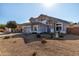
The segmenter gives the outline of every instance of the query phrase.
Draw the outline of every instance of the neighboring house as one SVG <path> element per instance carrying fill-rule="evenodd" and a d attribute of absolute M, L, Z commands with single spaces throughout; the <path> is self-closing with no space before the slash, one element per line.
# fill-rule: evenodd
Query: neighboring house
<path fill-rule="evenodd" d="M 72 24 L 72 25 L 68 27 L 68 29 L 67 33 L 70 34 L 74 34 L 79 35 L 79 24 Z"/>
<path fill-rule="evenodd" d="M 9 28 L 5 27 L 5 31 L 6 33 L 11 32 L 11 28 Z"/>
<path fill-rule="evenodd" d="M 52 32 L 53 33 L 60 30 L 61 33 L 66 33 L 67 29 L 67 28 L 70 24 L 71 23 L 66 21 L 53 17 L 52 17 L 45 15 L 41 14 L 41 15 L 35 18 L 32 17 L 28 20 L 31 22 L 27 23 L 21 24 L 23 30 L 21 30 L 25 33 L 30 33 L 35 32 L 39 33 L 46 32 Z"/>
<path fill-rule="evenodd" d="M 8 33 L 20 32 L 22 32 L 22 28 L 19 23 L 18 25 L 17 23 L 17 27 L 14 29 L 10 29 L 12 28 L 5 27 L 5 32 Z"/>
<path fill-rule="evenodd" d="M 15 28 L 15 32 L 22 32 L 22 28 L 19 23 L 18 25 L 17 23 L 17 27 Z"/>
<path fill-rule="evenodd" d="M 5 32 L 5 29 L 0 28 L 0 32 Z"/>

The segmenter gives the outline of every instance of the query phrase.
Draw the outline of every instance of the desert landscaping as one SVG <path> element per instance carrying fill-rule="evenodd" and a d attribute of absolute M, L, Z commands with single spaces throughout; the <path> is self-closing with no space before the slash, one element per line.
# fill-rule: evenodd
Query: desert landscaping
<path fill-rule="evenodd" d="M 77 55 L 75 56 L 79 55 L 79 38 L 78 40 L 79 37 L 76 37 L 76 41 L 75 39 L 71 39 L 70 41 L 70 37 L 67 41 L 64 37 L 64 40 L 60 39 L 62 40 L 55 39 L 43 38 L 38 39 L 34 36 L 36 35 L 34 34 L 30 35 L 26 35 L 25 34 L 26 38 L 23 38 L 23 35 L 17 36 L 8 37 L 4 37 L 0 38 L 0 55 L 5 56 L 11 56 L 9 55 L 14 56 L 73 56 Z M 73 37 L 72 34 L 71 36 Z"/>

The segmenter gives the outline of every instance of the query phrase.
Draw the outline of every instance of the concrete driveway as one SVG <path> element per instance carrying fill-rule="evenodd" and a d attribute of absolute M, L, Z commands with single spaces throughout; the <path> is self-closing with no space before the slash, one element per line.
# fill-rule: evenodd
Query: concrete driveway
<path fill-rule="evenodd" d="M 0 39 L 1 37 L 10 36 L 19 35 L 23 33 L 11 33 L 9 34 L 4 34 L 0 35 Z"/>
<path fill-rule="evenodd" d="M 79 40 L 79 35 L 68 34 L 64 36 L 64 39 L 69 40 Z"/>

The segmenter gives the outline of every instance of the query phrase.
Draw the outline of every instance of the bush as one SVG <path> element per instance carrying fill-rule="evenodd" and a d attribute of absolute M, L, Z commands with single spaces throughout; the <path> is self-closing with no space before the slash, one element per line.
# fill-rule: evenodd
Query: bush
<path fill-rule="evenodd" d="M 63 38 L 56 38 L 56 40 L 63 40 Z"/>
<path fill-rule="evenodd" d="M 32 32 L 32 34 L 37 34 L 37 32 Z"/>
<path fill-rule="evenodd" d="M 4 29 L 0 29 L 0 32 L 4 32 L 5 30 Z"/>
<path fill-rule="evenodd" d="M 28 43 L 26 39 L 27 38 L 24 38 L 24 42 L 25 44 Z"/>
<path fill-rule="evenodd" d="M 35 35 L 38 37 L 36 38 L 41 38 L 41 35 L 39 34 Z"/>
<path fill-rule="evenodd" d="M 37 53 L 35 52 L 33 52 L 32 56 L 36 56 Z"/>
<path fill-rule="evenodd" d="M 42 44 L 46 44 L 47 42 L 47 41 L 43 39 L 41 42 Z"/>
<path fill-rule="evenodd" d="M 49 32 L 41 32 L 43 33 L 39 33 L 42 34 L 49 34 Z"/>
<path fill-rule="evenodd" d="M 6 36 L 2 39 L 9 39 L 11 37 L 8 36 Z"/>
<path fill-rule="evenodd" d="M 59 37 L 63 38 L 65 34 L 61 33 L 60 33 Z"/>
<path fill-rule="evenodd" d="M 55 36 L 53 34 L 50 34 L 50 39 L 51 39 Z"/>
<path fill-rule="evenodd" d="M 16 43 L 16 41 L 13 41 L 13 43 Z"/>
<path fill-rule="evenodd" d="M 21 37 L 17 35 L 15 35 L 10 37 L 15 38 Z"/>
<path fill-rule="evenodd" d="M 63 38 L 65 36 L 61 35 L 59 37 Z"/>

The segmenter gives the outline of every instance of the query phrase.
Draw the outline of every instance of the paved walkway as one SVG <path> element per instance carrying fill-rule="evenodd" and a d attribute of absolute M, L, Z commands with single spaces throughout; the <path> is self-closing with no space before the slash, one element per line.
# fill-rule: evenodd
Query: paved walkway
<path fill-rule="evenodd" d="M 11 34 L 6 34 L 0 35 L 0 39 L 2 37 L 8 36 L 12 36 L 21 34 L 23 33 L 9 33 Z"/>
<path fill-rule="evenodd" d="M 0 32 L 0 36 L 1 35 L 4 33 Z"/>
<path fill-rule="evenodd" d="M 69 34 L 65 35 L 64 39 L 69 40 L 79 40 L 79 35 L 78 35 Z"/>

